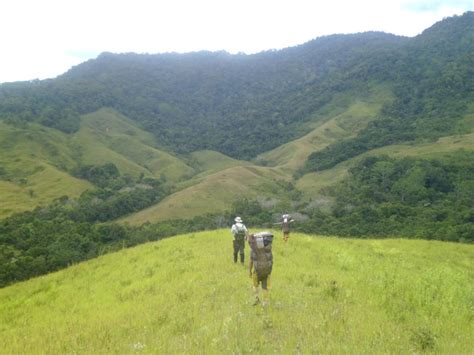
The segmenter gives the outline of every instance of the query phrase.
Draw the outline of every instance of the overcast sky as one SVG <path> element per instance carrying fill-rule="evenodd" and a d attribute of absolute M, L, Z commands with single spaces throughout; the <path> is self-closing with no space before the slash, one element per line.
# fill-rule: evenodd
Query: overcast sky
<path fill-rule="evenodd" d="M 150 53 L 171 52 L 186 52 L 202 50 L 225 50 L 231 53 L 244 52 L 248 54 L 270 49 L 279 49 L 304 43 L 319 36 L 338 33 L 352 33 L 373 30 L 413 37 L 443 18 L 474 9 L 474 0 L 266 0 L 45 0 L 0 0 L 0 82 L 50 78 L 63 73 L 71 67 L 96 56 L 103 51 Z"/>

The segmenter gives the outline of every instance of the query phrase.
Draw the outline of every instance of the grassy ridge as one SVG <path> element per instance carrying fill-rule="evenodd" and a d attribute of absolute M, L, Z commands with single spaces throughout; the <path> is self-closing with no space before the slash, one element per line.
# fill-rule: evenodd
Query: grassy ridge
<path fill-rule="evenodd" d="M 231 238 L 226 230 L 185 235 L 125 250 L 77 265 L 63 271 L 14 285 L 0 290 L 0 347 L 3 353 L 145 353 L 312 353 L 411 353 L 427 352 L 467 354 L 474 348 L 472 303 L 474 250 L 471 245 L 415 240 L 350 240 L 293 234 L 288 244 L 284 245 L 278 235 L 274 244 L 274 269 L 270 308 L 251 307 L 252 297 L 247 270 L 231 262 Z"/>
<path fill-rule="evenodd" d="M 169 219 L 190 218 L 208 213 L 219 212 L 228 209 L 233 201 L 243 197 L 250 198 L 275 196 L 284 192 L 278 182 L 287 177 L 270 168 L 237 166 L 220 171 L 204 177 L 194 184 L 169 196 L 159 203 L 153 206 L 124 218 L 121 222 L 137 225 L 147 222 L 153 223 Z"/>
<path fill-rule="evenodd" d="M 194 178 L 201 178 L 205 176 L 228 168 L 236 166 L 245 166 L 251 164 L 244 161 L 234 159 L 216 151 L 204 150 L 202 151 L 197 151 L 190 154 L 192 159 L 194 159 L 197 169 L 203 171 Z"/>

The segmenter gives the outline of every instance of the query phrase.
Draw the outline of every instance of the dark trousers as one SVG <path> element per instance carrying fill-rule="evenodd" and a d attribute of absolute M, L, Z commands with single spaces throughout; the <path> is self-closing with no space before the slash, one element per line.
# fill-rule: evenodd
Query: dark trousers
<path fill-rule="evenodd" d="M 240 259 L 241 263 L 244 263 L 244 255 L 245 241 L 243 240 L 234 240 L 233 243 L 233 250 L 234 250 L 233 254 L 234 258 L 234 262 L 237 262 L 237 256 L 239 252 L 240 254 Z"/>

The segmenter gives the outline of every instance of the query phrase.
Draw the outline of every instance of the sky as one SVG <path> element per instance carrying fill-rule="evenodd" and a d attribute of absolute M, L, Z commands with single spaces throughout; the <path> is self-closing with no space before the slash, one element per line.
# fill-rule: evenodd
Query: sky
<path fill-rule="evenodd" d="M 443 18 L 474 10 L 474 0 L 255 0 L 0 0 L 0 83 L 5 82 L 52 78 L 65 72 L 70 68 L 105 51 L 117 53 L 130 52 L 142 53 L 187 52 L 203 50 L 251 53 L 294 46 L 324 35 L 370 31 L 380 31 L 407 36 L 415 36 Z"/>

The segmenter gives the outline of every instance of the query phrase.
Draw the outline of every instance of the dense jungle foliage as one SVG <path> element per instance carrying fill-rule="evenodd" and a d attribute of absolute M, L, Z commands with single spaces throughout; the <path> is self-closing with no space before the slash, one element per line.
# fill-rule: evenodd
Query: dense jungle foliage
<path fill-rule="evenodd" d="M 417 158 L 394 159 L 385 156 L 379 157 L 368 157 L 350 170 L 350 175 L 344 182 L 333 189 L 330 194 L 335 198 L 335 203 L 330 213 L 315 209 L 309 212 L 310 218 L 300 226 L 300 230 L 329 234 L 360 237 L 381 236 L 400 236 L 466 242 L 474 242 L 474 170 L 474 153 L 460 152 L 441 159 L 426 160 Z"/>
<path fill-rule="evenodd" d="M 469 12 L 464 15 L 443 20 L 413 39 L 373 32 L 350 35 L 335 35 L 320 38 L 299 46 L 278 51 L 270 51 L 252 55 L 231 55 L 224 52 L 212 53 L 208 52 L 150 55 L 104 53 L 97 58 L 77 66 L 57 79 L 0 85 L 0 117 L 11 122 L 34 121 L 68 132 L 76 131 L 79 126 L 79 115 L 97 110 L 102 107 L 112 107 L 141 124 L 156 135 L 161 144 L 177 152 L 189 152 L 200 149 L 213 149 L 234 157 L 247 159 L 269 150 L 305 133 L 307 121 L 318 119 L 318 111 L 335 96 L 363 92 L 375 83 L 383 83 L 391 87 L 396 96 L 395 102 L 386 106 L 382 111 L 380 119 L 371 125 L 355 140 L 343 143 L 344 147 L 335 146 L 322 153 L 323 163 L 315 155 L 309 162 L 307 170 L 320 169 L 344 158 L 375 146 L 419 138 L 431 138 L 453 129 L 456 119 L 465 108 L 465 103 L 472 99 L 473 85 L 473 68 L 472 64 L 474 13 Z"/>

